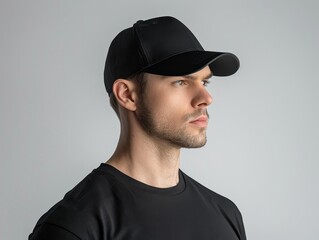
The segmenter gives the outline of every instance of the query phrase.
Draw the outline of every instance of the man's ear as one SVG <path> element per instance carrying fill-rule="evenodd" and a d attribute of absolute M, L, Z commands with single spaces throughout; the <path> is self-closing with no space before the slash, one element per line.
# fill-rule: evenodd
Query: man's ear
<path fill-rule="evenodd" d="M 136 110 L 136 103 L 137 97 L 135 85 L 133 82 L 125 79 L 117 79 L 113 84 L 113 92 L 118 102 L 118 104 L 127 109 L 127 110 L 134 111 Z"/>

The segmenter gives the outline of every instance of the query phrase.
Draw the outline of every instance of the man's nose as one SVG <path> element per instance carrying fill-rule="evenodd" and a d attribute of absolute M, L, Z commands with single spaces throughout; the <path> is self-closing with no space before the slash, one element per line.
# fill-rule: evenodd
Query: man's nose
<path fill-rule="evenodd" d="M 213 99 L 211 95 L 204 86 L 201 86 L 197 88 L 194 94 L 194 99 L 193 97 L 192 103 L 193 107 L 206 107 L 210 105 L 213 101 Z"/>

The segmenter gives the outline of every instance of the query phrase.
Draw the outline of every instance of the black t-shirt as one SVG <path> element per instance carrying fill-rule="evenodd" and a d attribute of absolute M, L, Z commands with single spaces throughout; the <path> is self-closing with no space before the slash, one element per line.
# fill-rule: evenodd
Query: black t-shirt
<path fill-rule="evenodd" d="M 102 164 L 94 170 L 76 186 L 64 196 L 65 197 L 40 218 L 28 240 L 152 240 L 246 240 L 245 232 L 241 215 L 235 204 L 228 199 L 206 188 L 189 177 L 179 170 L 179 182 L 176 186 L 168 188 L 158 188 L 147 185 L 128 176 L 107 164 Z"/>

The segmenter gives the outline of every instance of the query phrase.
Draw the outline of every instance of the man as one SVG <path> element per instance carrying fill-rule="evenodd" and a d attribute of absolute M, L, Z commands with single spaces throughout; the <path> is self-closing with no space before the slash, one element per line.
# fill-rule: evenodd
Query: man
<path fill-rule="evenodd" d="M 231 201 L 204 187 L 179 170 L 181 148 L 197 148 L 205 145 L 208 120 L 207 108 L 213 101 L 206 88 L 211 76 L 227 76 L 236 72 L 240 66 L 236 56 L 230 53 L 211 52 L 205 51 L 190 30 L 177 19 L 170 17 L 161 17 L 137 22 L 131 27 L 119 33 L 111 43 L 105 65 L 104 81 L 111 103 L 119 118 L 121 125 L 120 138 L 115 152 L 106 163 L 101 165 L 91 173 L 45 214 L 41 217 L 29 239 L 36 240 L 44 239 L 93 240 L 186 240 L 190 239 L 195 240 L 241 240 L 246 239 L 242 218 L 238 209 Z"/>

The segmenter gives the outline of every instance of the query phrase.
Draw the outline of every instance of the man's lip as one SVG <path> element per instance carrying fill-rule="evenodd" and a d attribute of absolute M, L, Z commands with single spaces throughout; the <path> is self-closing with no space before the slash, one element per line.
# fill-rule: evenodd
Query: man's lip
<path fill-rule="evenodd" d="M 203 115 L 195 119 L 190 121 L 191 123 L 196 122 L 208 122 L 208 117 L 205 115 Z"/>
<path fill-rule="evenodd" d="M 205 115 L 203 115 L 195 119 L 190 121 L 189 123 L 191 123 L 193 125 L 198 126 L 196 127 L 206 128 L 208 124 L 208 117 Z"/>

